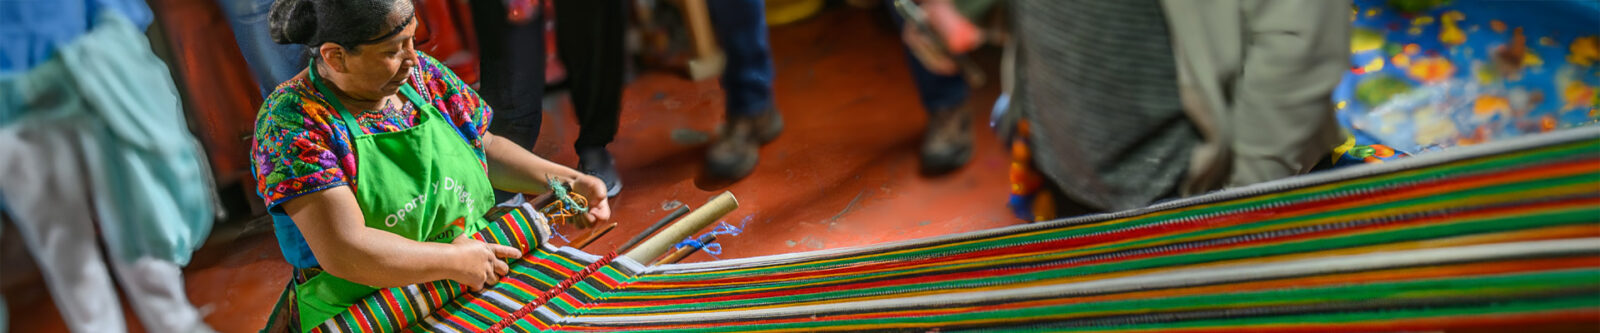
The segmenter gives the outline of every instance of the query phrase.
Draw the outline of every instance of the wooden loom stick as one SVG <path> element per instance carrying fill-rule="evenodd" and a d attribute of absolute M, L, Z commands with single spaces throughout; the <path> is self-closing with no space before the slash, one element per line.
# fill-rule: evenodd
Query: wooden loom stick
<path fill-rule="evenodd" d="M 613 223 L 600 227 L 599 227 L 592 230 L 584 236 L 580 237 L 578 241 L 573 242 L 568 245 L 574 248 L 581 249 L 592 242 L 610 231 L 617 226 L 617 223 Z"/>
<path fill-rule="evenodd" d="M 681 240 L 692 235 L 730 212 L 738 207 L 738 202 L 732 193 L 725 191 L 709 200 L 699 208 L 675 223 L 667 227 L 658 234 L 646 240 L 638 246 L 623 255 L 639 263 L 647 263 L 667 252 L 672 246 Z"/>
<path fill-rule="evenodd" d="M 671 222 L 688 213 L 690 209 L 687 204 L 681 204 L 674 210 L 665 217 L 655 223 L 625 243 L 616 250 L 619 252 L 626 252 L 642 241 L 647 237 L 664 227 Z"/>
<path fill-rule="evenodd" d="M 691 254 L 717 240 L 715 234 L 708 234 L 698 239 L 696 243 L 691 246 L 685 246 L 670 254 L 654 263 L 653 265 L 659 265 L 676 263 Z"/>

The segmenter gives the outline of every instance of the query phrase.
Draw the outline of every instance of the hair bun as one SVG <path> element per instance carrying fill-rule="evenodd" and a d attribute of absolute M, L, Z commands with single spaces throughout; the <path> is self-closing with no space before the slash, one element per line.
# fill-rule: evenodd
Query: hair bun
<path fill-rule="evenodd" d="M 275 0 L 269 10 L 269 37 L 275 42 L 281 44 L 307 44 L 315 34 L 317 26 L 317 15 L 314 0 Z"/>

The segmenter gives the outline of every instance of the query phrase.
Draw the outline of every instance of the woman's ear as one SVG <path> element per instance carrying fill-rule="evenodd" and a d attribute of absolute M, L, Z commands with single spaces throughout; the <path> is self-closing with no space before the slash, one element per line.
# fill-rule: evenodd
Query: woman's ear
<path fill-rule="evenodd" d="M 344 48 L 334 43 L 323 43 L 318 49 L 319 54 L 324 62 L 334 71 L 342 73 L 347 72 L 346 61 L 345 57 L 347 53 Z"/>

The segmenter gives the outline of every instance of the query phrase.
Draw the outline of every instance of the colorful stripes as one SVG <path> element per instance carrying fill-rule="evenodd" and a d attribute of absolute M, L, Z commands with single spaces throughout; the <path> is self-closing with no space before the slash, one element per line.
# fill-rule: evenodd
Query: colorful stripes
<path fill-rule="evenodd" d="M 1600 321 L 1600 130 L 1589 129 L 1538 138 L 1464 149 L 1215 194 L 1143 210 L 866 247 L 705 263 L 643 267 L 625 258 L 614 262 L 572 249 L 533 244 L 528 256 L 513 263 L 513 273 L 490 290 L 465 296 L 447 283 L 384 290 L 340 317 L 335 331 L 614 331 L 827 331 L 960 329 L 1154 332 L 1259 332 L 1390 331 L 1584 327 Z M 493 239 L 518 240 L 516 231 Z M 525 231 L 526 225 L 499 228 Z M 414 313 L 433 313 L 419 321 Z"/>

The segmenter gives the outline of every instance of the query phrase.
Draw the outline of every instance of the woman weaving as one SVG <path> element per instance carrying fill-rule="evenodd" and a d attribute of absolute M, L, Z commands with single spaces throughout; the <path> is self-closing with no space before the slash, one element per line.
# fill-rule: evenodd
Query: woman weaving
<path fill-rule="evenodd" d="M 481 217 L 493 204 L 493 189 L 524 193 L 545 193 L 550 179 L 571 184 L 577 194 L 594 199 L 585 218 L 593 221 L 609 219 L 604 185 L 600 180 L 537 157 L 524 148 L 486 131 L 493 110 L 453 73 L 436 59 L 414 49 L 413 36 L 418 26 L 410 0 L 276 0 L 270 12 L 270 35 L 276 42 L 307 45 L 311 60 L 306 70 L 278 86 L 266 100 L 258 116 L 252 154 L 258 193 L 269 208 L 284 257 L 296 269 L 287 304 L 280 303 L 283 325 L 304 331 L 342 312 L 355 301 L 378 289 L 449 279 L 475 290 L 498 280 L 509 268 L 501 259 L 521 256 L 517 248 L 483 243 L 466 237 L 486 224 Z"/>

